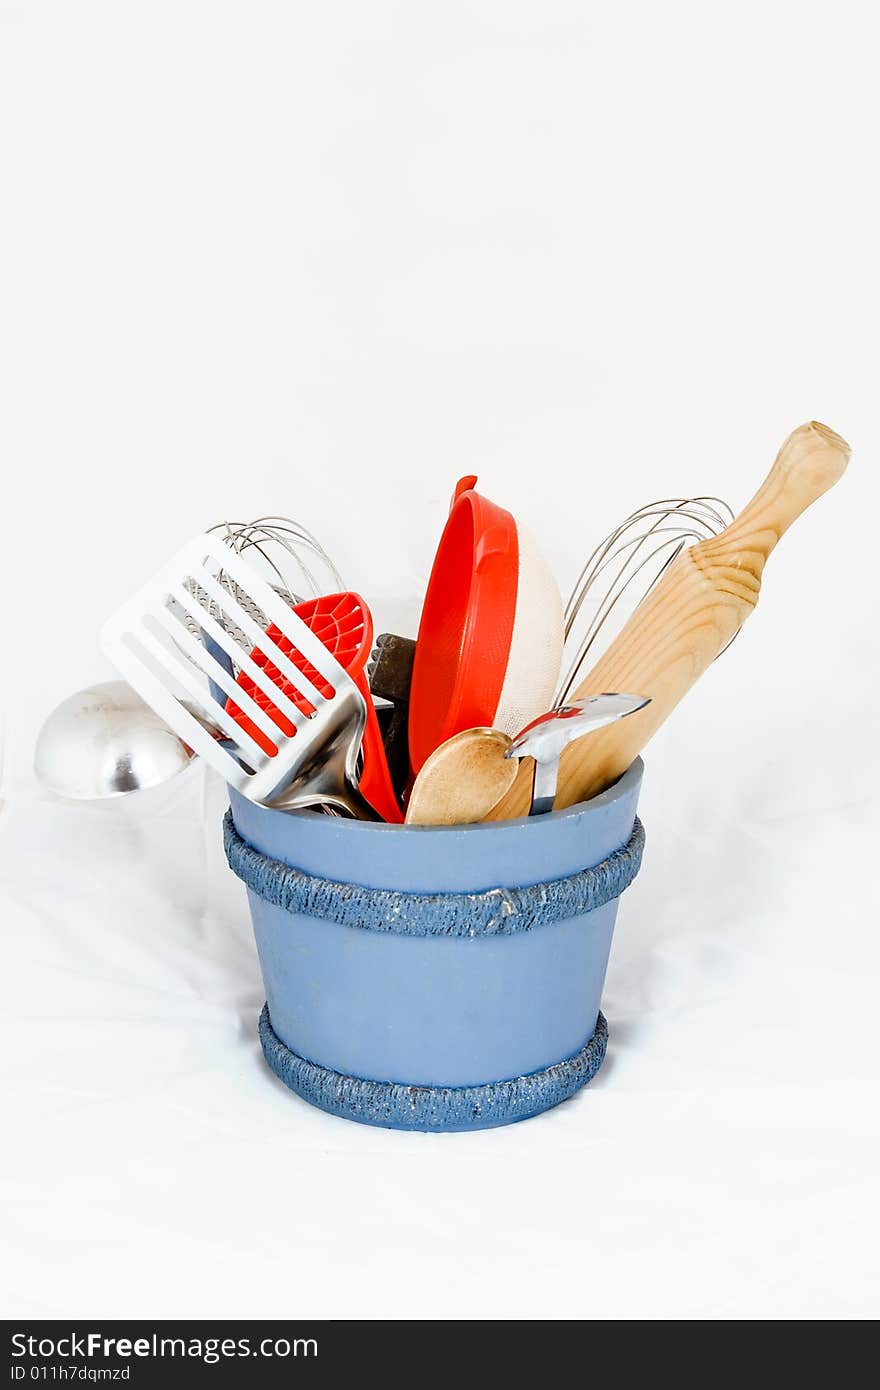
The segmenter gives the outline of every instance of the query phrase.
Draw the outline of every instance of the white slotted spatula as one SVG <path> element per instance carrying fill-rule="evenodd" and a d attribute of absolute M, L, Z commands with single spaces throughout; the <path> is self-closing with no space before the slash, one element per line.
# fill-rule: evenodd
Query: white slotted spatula
<path fill-rule="evenodd" d="M 320 804 L 336 806 L 360 818 L 377 818 L 357 789 L 357 761 L 366 718 L 365 700 L 349 675 L 321 641 L 260 576 L 218 537 L 205 534 L 193 538 L 105 624 L 100 637 L 103 650 L 142 698 L 233 787 L 250 800 L 289 809 Z M 207 648 L 199 632 L 254 681 L 257 688 L 295 728 L 289 737 Z M 250 655 L 256 647 L 314 711 L 305 714 Z M 278 751 L 269 755 L 225 708 L 227 695 Z M 287 654 L 265 632 L 272 623 L 295 649 Z M 333 689 L 331 695 L 322 694 L 303 669 L 305 664 Z M 210 681 L 223 699 L 211 693 Z"/>

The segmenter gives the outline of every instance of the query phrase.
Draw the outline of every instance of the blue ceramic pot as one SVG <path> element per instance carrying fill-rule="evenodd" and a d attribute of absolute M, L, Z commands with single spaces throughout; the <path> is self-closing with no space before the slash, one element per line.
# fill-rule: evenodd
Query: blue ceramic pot
<path fill-rule="evenodd" d="M 599 1008 L 619 896 L 640 867 L 643 833 L 635 814 L 643 767 L 639 759 L 613 788 L 588 803 L 542 817 L 462 827 L 428 828 L 377 825 L 301 812 L 289 814 L 267 810 L 233 793 L 225 830 L 228 861 L 246 886 L 268 1001 L 259 1028 L 267 1061 L 287 1085 L 325 1110 L 367 1123 L 428 1130 L 482 1128 L 529 1117 L 570 1096 L 593 1076 L 604 1056 L 607 1031 Z"/>

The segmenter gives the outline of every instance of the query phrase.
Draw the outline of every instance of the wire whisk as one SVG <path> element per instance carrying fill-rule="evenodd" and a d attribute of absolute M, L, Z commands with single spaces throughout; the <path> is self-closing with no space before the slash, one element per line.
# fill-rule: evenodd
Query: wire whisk
<path fill-rule="evenodd" d="M 734 513 L 726 500 L 711 496 L 664 499 L 647 504 L 630 515 L 592 551 L 577 580 L 564 610 L 564 672 L 557 691 L 556 707 L 567 702 L 581 677 L 585 664 L 603 628 L 627 591 L 641 578 L 643 587 L 638 601 L 645 597 L 667 568 L 687 545 L 717 535 L 733 521 Z"/>
<path fill-rule="evenodd" d="M 335 564 L 317 538 L 299 522 L 280 516 L 264 516 L 250 522 L 224 521 L 207 528 L 209 533 L 219 534 L 232 550 L 257 564 L 277 594 L 291 607 L 307 599 L 347 588 Z M 269 621 L 230 575 L 221 570 L 215 578 L 230 593 L 253 620 L 265 629 Z M 206 593 L 197 592 L 196 596 L 216 620 L 220 621 L 244 650 L 249 650 L 247 639 Z M 191 630 L 200 631 L 190 619 L 187 623 Z M 181 609 L 181 620 L 188 621 Z"/>
<path fill-rule="evenodd" d="M 327 576 L 333 581 L 329 589 L 343 591 L 346 586 L 332 559 L 314 535 L 298 522 L 279 516 L 265 516 L 250 522 L 225 521 L 208 528 L 210 532 L 220 533 L 228 545 L 242 556 L 254 549 L 274 576 L 273 586 L 292 606 L 307 597 L 317 597 L 328 592 Z M 319 573 L 315 572 L 313 562 L 317 562 Z M 301 591 L 302 582 L 306 587 L 306 592 Z"/>

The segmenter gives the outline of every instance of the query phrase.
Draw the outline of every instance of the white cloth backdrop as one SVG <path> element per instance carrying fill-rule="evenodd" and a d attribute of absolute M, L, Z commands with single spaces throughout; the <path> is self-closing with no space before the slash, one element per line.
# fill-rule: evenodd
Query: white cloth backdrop
<path fill-rule="evenodd" d="M 866 4 L 743 3 L 734 12 L 696 3 L 248 4 L 13 3 L 0 9 L 0 434 L 5 750 L 0 829 L 3 1091 L 3 1305 L 8 1315 L 780 1318 L 867 1317 L 878 1313 L 877 767 L 878 271 L 876 20 Z M 96 649 L 99 621 L 188 534 L 224 517 L 284 511 L 312 525 L 384 624 L 411 632 L 449 492 L 465 471 L 530 524 L 566 589 L 592 544 L 633 507 L 661 495 L 707 491 L 744 503 L 790 427 L 823 418 L 855 446 L 847 478 L 796 526 L 768 567 L 758 614 L 649 748 L 642 809 L 649 839 L 643 872 L 623 901 L 606 993 L 611 1053 L 598 1081 L 568 1105 L 519 1127 L 476 1135 L 410 1136 L 344 1124 L 291 1097 L 262 1065 L 254 1030 L 263 995 L 241 887 L 224 869 L 219 840 L 222 789 L 198 771 L 145 799 L 96 808 L 58 804 L 34 787 L 29 760 L 40 721 L 66 692 L 112 674 Z"/>

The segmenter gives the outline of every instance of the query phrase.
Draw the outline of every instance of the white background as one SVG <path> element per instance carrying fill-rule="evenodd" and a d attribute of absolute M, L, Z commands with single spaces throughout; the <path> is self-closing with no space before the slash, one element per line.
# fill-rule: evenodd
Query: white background
<path fill-rule="evenodd" d="M 0 845 L 4 1020 L 3 1301 L 8 1315 L 800 1318 L 876 1316 L 878 1300 L 877 780 L 880 224 L 877 196 L 877 25 L 868 3 L 400 3 L 0 3 L 0 439 L 5 736 Z M 522 1126 L 479 1135 L 409 1136 L 346 1124 L 301 1104 L 264 1069 L 254 1031 L 263 996 L 242 891 L 220 860 L 221 789 L 197 772 L 145 800 L 92 808 L 54 804 L 33 785 L 29 760 L 40 721 L 67 692 L 112 674 L 96 648 L 99 622 L 188 535 L 228 515 L 293 514 L 315 529 L 384 624 L 411 631 L 453 481 L 474 470 L 485 492 L 530 522 L 566 590 L 591 546 L 630 509 L 661 495 L 710 491 L 744 504 L 790 429 L 809 417 L 827 421 L 855 447 L 847 477 L 796 525 L 768 566 L 758 614 L 650 746 L 641 812 L 649 835 L 644 871 L 623 902 L 604 1002 L 613 1040 L 602 1076 L 574 1102 Z"/>

